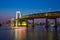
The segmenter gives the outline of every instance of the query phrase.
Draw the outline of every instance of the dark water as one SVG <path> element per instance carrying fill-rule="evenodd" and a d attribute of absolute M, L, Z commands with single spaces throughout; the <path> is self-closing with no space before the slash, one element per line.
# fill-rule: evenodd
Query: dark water
<path fill-rule="evenodd" d="M 44 28 L 44 26 L 36 26 L 36 24 L 34 29 L 33 30 L 31 26 L 29 27 L 27 28 L 29 29 L 24 29 L 27 27 L 20 29 L 22 28 L 17 29 L 13 29 L 10 27 L 0 27 L 0 40 L 60 40 L 60 37 L 59 26 L 57 31 L 55 30 L 53 30 L 55 29 L 51 27 L 47 29 L 49 29 L 48 33 Z M 52 29 L 51 30 L 51 28 L 52 28 Z"/>

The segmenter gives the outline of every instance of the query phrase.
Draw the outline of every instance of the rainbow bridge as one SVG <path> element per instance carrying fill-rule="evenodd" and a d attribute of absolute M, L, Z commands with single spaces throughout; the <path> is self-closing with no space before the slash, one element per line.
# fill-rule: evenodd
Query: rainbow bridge
<path fill-rule="evenodd" d="M 20 19 L 15 19 L 15 20 L 19 20 L 18 23 L 21 23 L 17 25 L 19 25 L 22 24 L 28 27 L 28 24 L 29 23 L 28 20 L 32 20 L 33 22 L 32 22 L 32 27 L 34 28 L 34 19 L 40 19 L 40 18 L 44 18 L 46 22 L 45 25 L 46 30 L 48 30 L 48 19 L 54 19 L 54 22 L 56 22 L 54 24 L 55 29 L 57 29 L 57 18 L 60 18 L 60 11 L 55 11 L 55 12 L 44 12 L 44 13 L 35 13 L 35 14 L 29 14 L 29 15 L 22 16 Z M 25 21 L 24 23 L 23 21 Z M 15 21 L 14 24 L 15 24 Z M 23 22 L 23 23 L 22 22 Z"/>

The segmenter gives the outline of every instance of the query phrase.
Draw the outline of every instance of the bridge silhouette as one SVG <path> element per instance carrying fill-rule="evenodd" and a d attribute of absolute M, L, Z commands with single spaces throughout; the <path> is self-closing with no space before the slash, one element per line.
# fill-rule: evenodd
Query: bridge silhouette
<path fill-rule="evenodd" d="M 46 20 L 45 27 L 47 31 L 48 29 L 48 19 L 54 19 L 55 21 L 54 27 L 56 31 L 57 29 L 57 18 L 60 18 L 60 11 L 56 11 L 54 12 L 49 12 L 39 13 L 31 14 L 23 16 L 19 19 L 14 19 L 17 20 L 24 20 L 25 19 L 27 23 L 26 27 L 27 26 L 28 28 L 28 21 L 26 20 L 32 20 L 33 21 L 32 24 L 32 28 L 34 28 L 34 19 L 45 18 Z"/>

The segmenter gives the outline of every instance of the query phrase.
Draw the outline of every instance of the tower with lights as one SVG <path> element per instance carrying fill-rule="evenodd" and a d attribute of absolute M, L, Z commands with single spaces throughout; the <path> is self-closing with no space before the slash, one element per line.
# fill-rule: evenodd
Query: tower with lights
<path fill-rule="evenodd" d="M 20 11 L 16 11 L 16 19 L 22 18 L 21 17 L 22 15 Z"/>
<path fill-rule="evenodd" d="M 19 18 L 20 19 L 22 15 L 20 11 L 16 11 L 16 27 L 17 27 L 19 23 L 20 26 L 20 24 L 19 20 L 20 22 Z"/>

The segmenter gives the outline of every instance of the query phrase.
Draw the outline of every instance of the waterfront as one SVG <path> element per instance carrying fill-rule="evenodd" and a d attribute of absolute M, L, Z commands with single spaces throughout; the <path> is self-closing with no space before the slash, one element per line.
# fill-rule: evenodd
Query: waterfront
<path fill-rule="evenodd" d="M 59 32 L 60 29 L 56 31 L 55 29 L 54 31 L 54 28 L 51 30 L 52 27 L 48 28 L 49 29 L 48 33 L 44 28 L 44 27 L 39 25 L 35 25 L 35 27 L 36 28 L 32 29 L 32 26 L 28 27 L 28 30 L 27 27 L 20 28 L 16 29 L 12 29 L 11 27 L 0 27 L 0 40 L 60 40 L 60 30 Z M 59 26 L 58 28 L 60 28 Z"/>

